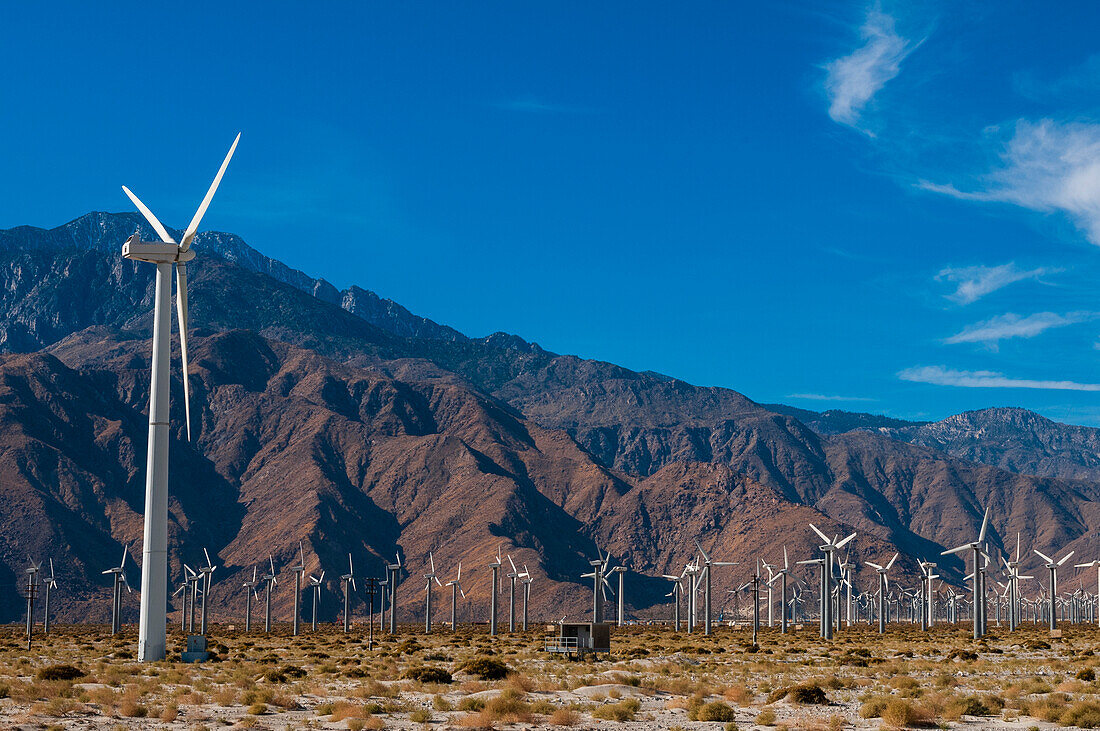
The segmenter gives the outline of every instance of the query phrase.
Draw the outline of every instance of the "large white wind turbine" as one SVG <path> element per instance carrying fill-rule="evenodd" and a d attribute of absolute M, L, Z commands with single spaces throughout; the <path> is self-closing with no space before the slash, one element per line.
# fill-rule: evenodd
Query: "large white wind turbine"
<path fill-rule="evenodd" d="M 171 269 L 176 267 L 177 313 L 179 320 L 187 436 L 190 440 L 189 385 L 187 375 L 187 292 L 186 263 L 195 257 L 190 247 L 203 217 L 219 185 L 240 138 L 238 134 L 180 242 L 176 243 L 155 215 L 124 185 L 123 190 L 160 237 L 161 242 L 144 242 L 136 233 L 123 244 L 123 258 L 156 264 L 156 273 L 145 507 L 138 656 L 140 661 L 150 662 L 164 660 L 166 652 L 168 479 L 170 315 L 171 301 Z"/>

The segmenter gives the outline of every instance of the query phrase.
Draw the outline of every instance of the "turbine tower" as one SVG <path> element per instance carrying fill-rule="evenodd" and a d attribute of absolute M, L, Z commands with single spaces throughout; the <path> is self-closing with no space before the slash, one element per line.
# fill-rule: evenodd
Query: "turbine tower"
<path fill-rule="evenodd" d="M 207 622 L 207 596 L 210 590 L 212 579 L 212 575 L 216 568 L 213 564 L 205 547 L 204 550 L 204 555 L 206 559 L 206 564 L 199 567 L 199 573 L 203 584 L 200 626 L 200 634 L 205 635 Z"/>
<path fill-rule="evenodd" d="M 983 547 L 989 523 L 990 510 L 987 506 L 977 540 L 969 542 L 942 552 L 941 555 L 958 554 L 968 549 L 972 551 L 974 569 L 971 576 L 972 582 L 972 595 L 971 612 L 973 620 L 973 638 L 978 639 L 984 634 L 985 624 L 985 609 L 984 588 L 982 584 L 983 572 L 981 568 L 981 557 L 985 555 Z"/>
<path fill-rule="evenodd" d="M 177 313 L 179 321 L 186 428 L 187 438 L 191 438 L 187 350 L 187 292 L 186 263 L 195 257 L 190 247 L 203 217 L 219 185 L 240 138 L 238 134 L 200 205 L 178 244 L 152 212 L 124 185 L 123 190 L 160 237 L 161 242 L 143 242 L 136 233 L 123 244 L 123 258 L 155 264 L 156 271 L 149 415 L 138 655 L 139 662 L 153 662 L 163 660 L 166 654 L 166 618 L 168 587 L 167 555 L 168 499 L 168 474 L 171 296 L 171 270 L 175 265 L 177 284 Z"/>
<path fill-rule="evenodd" d="M 276 573 L 273 562 L 273 558 L 269 553 L 269 560 L 270 572 L 260 578 L 265 584 L 265 633 L 270 633 L 271 629 L 271 598 L 272 588 L 277 585 Z"/>
<path fill-rule="evenodd" d="M 43 577 L 42 581 L 44 588 L 44 617 L 43 634 L 48 636 L 50 628 L 50 600 L 51 590 L 56 589 L 57 586 L 52 558 L 49 559 L 50 575 L 47 577 Z"/>
<path fill-rule="evenodd" d="M 254 564 L 253 571 L 253 576 L 251 580 L 243 582 L 242 586 L 246 591 L 246 607 L 245 630 L 246 634 L 251 631 L 252 607 L 252 600 L 254 595 L 258 597 L 258 593 L 255 590 L 259 584 L 257 567 Z"/>
<path fill-rule="evenodd" d="M 784 562 L 783 568 L 776 573 L 781 577 L 781 621 L 780 626 L 782 634 L 786 634 L 788 629 L 788 578 L 790 574 L 790 567 L 787 550 L 785 544 L 783 548 Z"/>
<path fill-rule="evenodd" d="M 1049 572 L 1049 628 L 1051 632 L 1056 631 L 1057 627 L 1056 601 L 1057 593 L 1057 573 L 1059 568 L 1071 558 L 1074 553 L 1072 550 L 1060 559 L 1056 561 L 1052 558 L 1047 556 L 1034 548 L 1034 553 L 1036 554 L 1046 562 L 1045 567 Z"/>
<path fill-rule="evenodd" d="M 696 539 L 696 543 L 699 553 L 703 557 L 704 565 L 702 570 L 704 585 L 704 635 L 711 635 L 711 593 L 712 579 L 711 572 L 713 566 L 731 566 L 736 565 L 736 562 L 728 562 L 712 561 L 708 554 L 702 548 L 700 542 Z"/>
<path fill-rule="evenodd" d="M 618 574 L 618 588 L 616 597 L 617 609 L 617 626 L 623 626 L 624 622 L 624 575 L 628 568 L 623 565 L 617 565 L 609 571 Z"/>
<path fill-rule="evenodd" d="M 511 566 L 511 571 L 505 574 L 510 581 L 509 598 L 509 633 L 515 633 L 515 596 L 516 582 L 520 573 L 509 553 L 507 557 Z"/>
<path fill-rule="evenodd" d="M 396 611 L 397 607 L 396 598 L 396 591 L 402 564 L 399 550 L 396 554 L 396 562 L 392 564 L 388 564 L 387 569 L 391 578 L 389 583 L 390 605 L 389 630 L 391 634 L 396 634 Z"/>
<path fill-rule="evenodd" d="M 498 582 L 498 574 L 501 564 L 500 547 L 498 543 L 498 550 L 495 559 L 490 561 L 488 565 L 492 572 L 492 577 L 490 593 L 490 635 L 494 637 L 497 633 L 497 604 Z"/>
<path fill-rule="evenodd" d="M 343 631 L 347 634 L 350 630 L 350 599 L 351 591 L 356 589 L 352 557 L 350 551 L 348 555 L 349 563 L 349 569 L 348 573 L 340 577 L 341 586 L 344 594 Z"/>
<path fill-rule="evenodd" d="M 890 569 L 898 557 L 898 553 L 895 553 L 888 563 L 884 566 L 868 561 L 864 562 L 869 566 L 875 569 L 878 574 L 879 579 L 878 584 L 878 605 L 877 609 L 878 617 L 878 630 L 879 634 L 885 633 L 886 613 L 886 594 L 889 590 L 889 585 L 887 573 Z"/>
<path fill-rule="evenodd" d="M 530 596 L 530 590 L 533 579 L 525 563 L 523 571 L 519 574 L 521 581 L 523 593 L 522 626 L 522 631 L 526 633 L 528 626 L 528 608 Z"/>
<path fill-rule="evenodd" d="M 426 609 L 425 624 L 425 633 L 430 635 L 432 627 L 432 584 L 433 580 L 437 585 L 443 586 L 437 576 L 432 552 L 430 550 L 429 554 L 430 568 L 430 572 L 424 575 L 426 582 L 426 590 L 425 605 Z"/>
<path fill-rule="evenodd" d="M 121 607 L 122 595 L 121 590 L 124 585 L 128 594 L 131 591 L 124 572 L 129 546 L 126 546 L 119 566 L 101 572 L 105 575 L 109 574 L 113 576 L 112 613 L 112 635 L 117 634 L 121 628 Z"/>
<path fill-rule="evenodd" d="M 824 542 L 819 549 L 826 555 L 822 564 L 821 583 L 821 636 L 825 639 L 833 639 L 832 595 L 832 571 L 836 552 L 856 537 L 856 532 L 839 541 L 835 535 L 831 540 L 810 522 L 809 526 Z"/>
<path fill-rule="evenodd" d="M 299 563 L 287 568 L 294 573 L 295 581 L 293 608 L 292 633 L 295 636 L 299 635 L 300 623 L 301 588 L 302 578 L 305 572 L 303 544 L 299 541 Z"/>
<path fill-rule="evenodd" d="M 459 593 L 464 600 L 466 596 L 460 584 L 461 578 L 461 562 L 459 562 L 455 579 L 448 581 L 445 585 L 451 587 L 452 602 L 451 609 L 451 629 L 454 633 L 457 628 L 457 602 Z"/>
<path fill-rule="evenodd" d="M 309 575 L 309 586 L 313 589 L 312 606 L 312 631 L 317 632 L 317 615 L 321 591 L 323 584 L 325 571 L 322 569 L 320 576 Z"/>

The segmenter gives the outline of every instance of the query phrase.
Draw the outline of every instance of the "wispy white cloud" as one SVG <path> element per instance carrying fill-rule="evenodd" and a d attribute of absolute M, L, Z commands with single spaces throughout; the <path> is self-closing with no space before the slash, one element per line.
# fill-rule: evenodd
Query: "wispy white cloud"
<path fill-rule="evenodd" d="M 904 369 L 897 374 L 900 380 L 937 385 L 970 388 L 1004 388 L 1081 391 L 1093 392 L 1100 391 L 1100 384 L 1079 383 L 1072 381 L 1057 381 L 1010 378 L 1001 373 L 992 371 L 966 371 L 950 369 L 944 366 L 921 366 Z"/>
<path fill-rule="evenodd" d="M 806 400 L 821 401 L 856 402 L 865 402 L 876 401 L 876 399 L 865 397 L 856 397 L 837 395 L 831 395 L 811 393 L 793 393 L 785 395 L 785 398 Z"/>
<path fill-rule="evenodd" d="M 981 343 L 995 345 L 998 341 L 1016 337 L 1029 338 L 1034 337 L 1050 329 L 1064 327 L 1091 319 L 1096 315 L 1088 312 L 1074 312 L 1063 315 L 1051 312 L 1042 312 L 1024 317 L 1013 313 L 996 316 L 984 321 L 968 325 L 960 332 L 943 341 L 948 344 L 967 343 Z"/>
<path fill-rule="evenodd" d="M 859 31 L 864 43 L 850 54 L 829 62 L 825 67 L 826 74 L 824 87 L 830 101 L 829 116 L 836 122 L 858 128 L 862 112 L 872 99 L 887 83 L 898 75 L 901 63 L 915 46 L 896 32 L 894 18 L 873 7 L 868 13 Z"/>
<path fill-rule="evenodd" d="M 994 266 L 946 267 L 936 275 L 936 281 L 944 281 L 956 284 L 956 290 L 944 297 L 959 304 L 969 304 L 990 293 L 1016 282 L 1031 279 L 1038 279 L 1043 276 L 1061 271 L 1062 270 L 1042 267 L 1028 270 L 1018 268 L 1013 261 L 1005 264 Z"/>
<path fill-rule="evenodd" d="M 1002 144 L 1000 167 L 978 178 L 973 190 L 963 190 L 952 184 L 933 183 L 922 180 L 917 185 L 923 189 L 964 200 L 1006 202 L 1039 212 L 1061 212 L 1069 216 L 1093 244 L 1100 245 L 1100 123 L 1080 122 L 1059 122 L 1049 119 L 1033 122 L 1022 119 L 1016 122 L 1011 138 Z M 992 135 L 1001 131 L 993 127 Z"/>

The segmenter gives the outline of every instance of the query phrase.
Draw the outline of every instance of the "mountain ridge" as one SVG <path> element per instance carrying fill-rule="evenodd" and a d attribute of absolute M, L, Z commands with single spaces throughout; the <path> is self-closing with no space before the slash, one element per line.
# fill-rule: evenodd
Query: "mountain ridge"
<path fill-rule="evenodd" d="M 342 566 L 347 549 L 378 563 L 400 550 L 412 568 L 398 595 L 403 611 L 415 617 L 422 589 L 413 578 L 428 549 L 475 567 L 501 543 L 536 572 L 548 603 L 580 613 L 587 604 L 581 573 L 598 542 L 641 571 L 673 571 L 690 538 L 745 563 L 775 556 L 786 542 L 794 555 L 810 555 L 816 543 L 794 529 L 809 519 L 829 530 L 860 530 L 857 559 L 903 550 L 898 579 L 915 575 L 915 561 L 972 538 L 986 504 L 996 510 L 991 549 L 1002 552 L 1009 535 L 1019 530 L 1041 548 L 1065 544 L 1100 550 L 1094 530 L 1099 495 L 1093 481 L 1017 474 L 871 429 L 822 435 L 795 416 L 768 408 L 731 389 L 697 387 L 674 378 L 547 351 L 505 333 L 482 338 L 418 336 L 403 307 L 373 323 L 304 274 L 296 281 L 278 266 L 255 259 L 250 266 L 216 254 L 230 234 L 202 234 L 198 243 L 209 251 L 191 267 L 193 444 L 182 441 L 179 375 L 173 362 L 173 479 L 190 478 L 189 485 L 173 484 L 173 568 L 204 540 L 221 558 L 228 587 L 270 550 L 288 560 L 296 530 L 305 532 L 309 566 Z M 10 531 L 20 549 L 45 550 L 33 527 L 90 525 L 94 546 L 57 539 L 83 571 L 68 578 L 85 599 L 80 611 L 103 614 L 105 587 L 94 568 L 112 560 L 125 543 L 139 539 L 152 270 L 120 259 L 117 246 L 140 221 L 133 215 L 90 214 L 58 229 L 0 230 L 0 351 L 0 429 L 6 440 L 0 454 L 14 467 L 0 486 L 13 508 L 0 511 L 0 530 Z M 630 573 L 630 611 L 660 613 L 665 587 L 647 573 Z M 192 495 L 204 488 L 224 503 L 212 526 Z M 17 574 L 22 551 L 0 555 L 0 581 Z M 238 592 L 229 588 L 217 611 L 237 611 Z M 767 540 L 752 535 L 750 516 L 766 521 Z M 945 578 L 957 582 L 966 570 L 944 560 Z M 16 615 L 19 603 L 0 596 L 0 615 Z M 288 540 L 270 546 L 272 519 Z M 488 591 L 473 590 L 473 602 L 483 611 Z M 447 546 L 434 545 L 430 536 L 452 536 Z M 372 525 L 378 535 L 365 540 L 362 525 Z M 677 526 L 666 536 L 657 525 Z"/>

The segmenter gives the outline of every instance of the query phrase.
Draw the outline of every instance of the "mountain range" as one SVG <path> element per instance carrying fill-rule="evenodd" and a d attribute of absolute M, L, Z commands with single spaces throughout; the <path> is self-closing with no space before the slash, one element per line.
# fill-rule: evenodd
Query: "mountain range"
<path fill-rule="evenodd" d="M 270 554 L 278 567 L 290 564 L 302 540 L 308 570 L 338 577 L 351 551 L 360 575 L 380 575 L 382 563 L 400 555 L 405 568 L 397 601 L 410 622 L 421 611 L 429 550 L 445 581 L 462 561 L 467 617 L 484 619 L 490 588 L 487 565 L 498 549 L 533 574 L 532 614 L 539 617 L 582 616 L 591 599 L 587 563 L 602 548 L 628 567 L 625 602 L 631 614 L 666 616 L 667 573 L 679 573 L 699 542 L 716 558 L 740 563 L 714 573 L 721 593 L 742 583 L 757 559 L 776 562 L 787 545 L 793 561 L 817 554 L 808 521 L 831 533 L 859 531 L 852 556 L 859 566 L 901 551 L 895 578 L 912 584 L 918 558 L 938 561 L 946 579 L 958 583 L 966 572 L 960 559 L 938 557 L 941 550 L 974 538 L 987 505 L 992 511 L 991 547 L 1001 553 L 1021 541 L 1044 552 L 1073 548 L 1089 560 L 1100 546 L 1094 526 L 1100 515 L 1100 430 L 1060 424 L 1020 409 L 986 409 L 931 423 L 759 404 L 739 393 L 545 350 L 512 334 L 470 337 L 357 286 L 344 291 L 261 254 L 234 234 L 200 233 L 190 271 L 192 442 L 185 440 L 178 359 L 173 362 L 169 561 L 175 580 L 208 549 L 219 565 L 212 602 L 215 617 L 239 617 L 245 600 L 241 583 Z M 18 587 L 28 557 L 53 557 L 62 589 L 55 606 L 63 620 L 109 617 L 109 581 L 100 572 L 116 564 L 124 551 L 140 560 L 152 299 L 152 268 L 121 259 L 119 246 L 135 229 L 152 238 L 140 215 L 90 213 L 55 229 L 20 227 L 0 232 L 0 585 L 0 620 L 14 621 L 22 611 Z M 326 617 L 335 617 L 339 585 L 330 577 L 321 603 Z M 273 599 L 280 616 L 289 616 L 291 597 L 283 582 Z M 865 567 L 855 581 L 871 586 Z"/>

